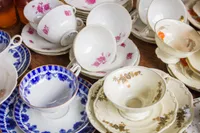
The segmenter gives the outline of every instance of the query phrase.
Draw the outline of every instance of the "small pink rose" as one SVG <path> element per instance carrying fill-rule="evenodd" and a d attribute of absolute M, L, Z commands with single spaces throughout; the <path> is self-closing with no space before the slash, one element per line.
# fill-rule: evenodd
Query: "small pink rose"
<path fill-rule="evenodd" d="M 44 10 L 50 10 L 51 8 L 50 9 L 50 4 L 48 3 L 44 5 Z"/>
<path fill-rule="evenodd" d="M 95 4 L 96 2 L 96 0 L 86 0 L 85 2 L 88 4 Z"/>
<path fill-rule="evenodd" d="M 128 53 L 126 58 L 128 59 L 126 60 L 132 59 L 132 57 L 133 53 Z"/>
<path fill-rule="evenodd" d="M 65 12 L 66 17 L 67 16 L 71 16 L 71 12 L 72 11 L 68 10 L 66 11 Z"/>
<path fill-rule="evenodd" d="M 100 63 L 96 61 L 93 65 L 94 66 L 99 67 Z"/>
<path fill-rule="evenodd" d="M 124 44 L 123 42 L 120 46 L 125 48 L 126 46 L 125 42 Z"/>
<path fill-rule="evenodd" d="M 44 34 L 48 35 L 49 31 L 49 27 L 45 25 L 43 30 Z"/>
<path fill-rule="evenodd" d="M 37 7 L 37 11 L 40 13 L 44 13 L 42 5 L 38 5 Z"/>
<path fill-rule="evenodd" d="M 121 38 L 120 36 L 116 36 L 115 38 L 117 42 L 119 42 Z"/>
<path fill-rule="evenodd" d="M 31 40 L 29 40 L 30 43 L 35 43 Z"/>
<path fill-rule="evenodd" d="M 27 32 L 30 34 L 33 34 L 34 33 L 34 29 L 31 27 L 30 26 Z"/>

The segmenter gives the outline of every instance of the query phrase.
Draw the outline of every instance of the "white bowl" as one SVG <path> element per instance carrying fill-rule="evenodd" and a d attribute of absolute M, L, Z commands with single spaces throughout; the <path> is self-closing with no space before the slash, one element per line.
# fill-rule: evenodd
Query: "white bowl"
<path fill-rule="evenodd" d="M 107 29 L 101 26 L 97 25 L 89 25 L 91 26 L 87 26 L 80 31 L 75 39 L 73 47 L 75 57 L 78 63 L 85 69 L 89 71 L 102 71 L 106 69 L 114 60 L 116 55 L 117 49 L 115 38 L 111 32 Z"/>
<path fill-rule="evenodd" d="M 156 43 L 161 50 L 172 56 L 179 58 L 183 58 L 187 57 L 200 50 L 200 36 L 197 31 L 190 26 L 184 23 L 177 20 L 167 19 L 163 19 L 158 22 L 155 27 L 156 37 L 155 35 L 156 40 Z"/>
<path fill-rule="evenodd" d="M 155 25 L 159 20 L 164 19 L 174 19 L 179 20 L 183 18 L 185 23 L 187 22 L 187 11 L 182 1 L 180 0 L 153 0 L 153 1 L 150 6 L 148 10 L 147 18 L 148 20 L 148 24 L 155 33 Z"/>
<path fill-rule="evenodd" d="M 104 3 L 97 6 L 89 13 L 86 24 L 89 25 L 101 25 L 107 28 L 112 32 L 116 39 L 118 45 L 122 44 L 129 36 L 131 32 L 132 28 L 132 24 L 131 17 L 128 11 L 122 6 L 118 4 L 114 3 Z"/>
<path fill-rule="evenodd" d="M 143 67 L 126 67 L 117 70 L 109 74 L 105 79 L 103 87 L 104 88 L 104 92 L 107 97 L 121 112 L 121 113 L 124 117 L 128 117 L 130 119 L 136 120 L 140 120 L 146 118 L 149 114 L 150 113 L 152 108 L 160 102 L 165 94 L 166 90 L 166 86 L 165 82 L 162 77 L 155 72 L 147 68 Z"/>

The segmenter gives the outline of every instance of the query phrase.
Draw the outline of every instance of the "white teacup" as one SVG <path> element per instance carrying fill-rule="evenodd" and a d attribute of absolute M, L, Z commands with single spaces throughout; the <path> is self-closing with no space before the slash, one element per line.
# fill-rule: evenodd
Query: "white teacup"
<path fill-rule="evenodd" d="M 129 36 L 131 32 L 132 28 L 132 22 L 131 17 L 128 11 L 122 6 L 116 3 L 104 3 L 95 7 L 89 14 L 87 20 L 87 25 L 101 25 L 105 27 L 110 30 L 115 37 L 116 41 L 118 45 L 122 44 Z"/>
<path fill-rule="evenodd" d="M 163 51 L 159 53 L 165 53 L 167 54 L 169 58 L 171 58 L 170 56 L 174 57 L 175 58 L 185 58 L 200 50 L 200 36 L 196 30 L 190 26 L 184 23 L 177 20 L 169 19 L 165 19 L 158 21 L 155 27 L 156 36 L 155 34 L 156 43 L 161 51 Z"/>
<path fill-rule="evenodd" d="M 62 46 L 66 46 L 73 43 L 74 39 L 78 32 L 77 29 L 77 24 L 84 25 L 83 21 L 80 19 L 75 17 L 76 10 L 75 8 L 68 5 L 62 5 L 53 9 L 49 12 L 43 17 L 38 25 L 37 30 L 37 31 L 40 36 L 53 43 L 58 44 L 60 43 Z"/>
<path fill-rule="evenodd" d="M 56 7 L 63 4 L 63 3 L 57 0 L 36 0 L 29 2 L 24 8 L 24 14 L 28 21 L 32 23 L 38 24 L 43 17 L 44 16 L 51 10 Z"/>
<path fill-rule="evenodd" d="M 104 91 L 104 92 L 107 97 L 119 110 L 121 115 L 126 118 L 132 120 L 140 120 L 144 119 L 149 116 L 149 115 L 154 107 L 161 101 L 166 92 L 166 84 L 163 78 L 155 72 L 153 71 L 148 68 L 142 67 L 126 67 L 117 70 L 109 74 L 105 79 L 103 87 Z"/>

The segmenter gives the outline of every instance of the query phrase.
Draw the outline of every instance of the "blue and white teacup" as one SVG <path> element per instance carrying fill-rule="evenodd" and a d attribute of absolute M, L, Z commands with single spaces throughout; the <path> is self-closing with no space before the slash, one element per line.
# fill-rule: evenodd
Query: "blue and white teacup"
<path fill-rule="evenodd" d="M 71 102 L 75 97 L 77 93 L 79 84 L 77 77 L 79 75 L 81 67 L 77 66 L 73 66 L 70 70 L 65 67 L 57 65 L 45 65 L 34 69 L 25 75 L 21 82 L 20 81 L 19 89 L 19 93 L 21 97 L 27 105 L 35 109 L 40 112 L 44 115 L 50 118 L 60 118 L 65 115 L 68 111 L 68 107 Z"/>
<path fill-rule="evenodd" d="M 22 44 L 22 37 L 19 35 L 15 35 L 12 39 L 10 36 L 7 32 L 0 30 L 0 58 L 6 57 L 6 56 L 8 53 L 9 49 L 16 47 Z M 17 39 L 18 37 L 18 41 Z"/>

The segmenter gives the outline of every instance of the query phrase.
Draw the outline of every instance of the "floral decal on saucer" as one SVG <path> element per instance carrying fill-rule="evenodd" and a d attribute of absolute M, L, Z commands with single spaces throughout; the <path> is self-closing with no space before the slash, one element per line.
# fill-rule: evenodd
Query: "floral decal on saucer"
<path fill-rule="evenodd" d="M 96 0 L 85 0 L 86 3 L 90 5 L 97 3 L 96 2 Z"/>
<path fill-rule="evenodd" d="M 35 43 L 31 40 L 29 40 L 30 43 Z"/>
<path fill-rule="evenodd" d="M 32 33 L 33 35 L 35 30 L 31 27 L 30 26 L 27 32 L 32 35 Z"/>
<path fill-rule="evenodd" d="M 190 115 L 190 109 L 189 105 L 187 105 L 183 106 L 183 107 L 178 109 L 176 123 L 177 121 L 176 128 L 181 128 L 183 125 L 185 121 L 185 117 L 186 119 L 187 115 Z"/>
<path fill-rule="evenodd" d="M 119 35 L 115 37 L 117 43 L 118 42 L 122 39 L 121 38 L 125 37 L 126 34 L 124 33 L 120 33 Z"/>
<path fill-rule="evenodd" d="M 130 133 L 129 129 L 126 129 L 126 125 L 122 122 L 119 124 L 114 124 L 104 120 L 103 122 L 109 125 L 109 126 L 118 130 L 121 132 Z"/>
<path fill-rule="evenodd" d="M 126 59 L 128 60 L 132 59 L 133 53 L 128 53 Z"/>
<path fill-rule="evenodd" d="M 72 14 L 70 10 L 66 10 L 65 12 L 64 10 L 65 15 L 67 16 L 71 16 Z"/>
<path fill-rule="evenodd" d="M 126 46 L 125 42 L 124 44 L 123 42 L 120 46 L 125 48 Z"/>
<path fill-rule="evenodd" d="M 100 56 L 100 58 L 99 56 L 96 60 L 92 65 L 92 66 L 99 67 L 101 65 L 106 63 L 107 62 L 107 58 L 110 57 L 111 54 L 109 52 L 106 56 L 103 52 Z"/>
<path fill-rule="evenodd" d="M 43 31 L 44 34 L 48 35 L 49 31 L 49 27 L 46 25 L 45 25 L 42 31 Z"/>
<path fill-rule="evenodd" d="M 41 2 L 37 5 L 37 9 L 36 14 L 39 13 L 43 14 L 44 13 L 49 10 L 51 10 L 50 3 L 45 3 Z M 32 7 L 34 8 L 36 6 L 33 5 Z"/>
<path fill-rule="evenodd" d="M 200 23 L 200 16 L 199 16 L 195 13 L 193 9 L 189 9 L 188 11 L 189 13 L 192 17 L 194 19 L 199 23 Z"/>

